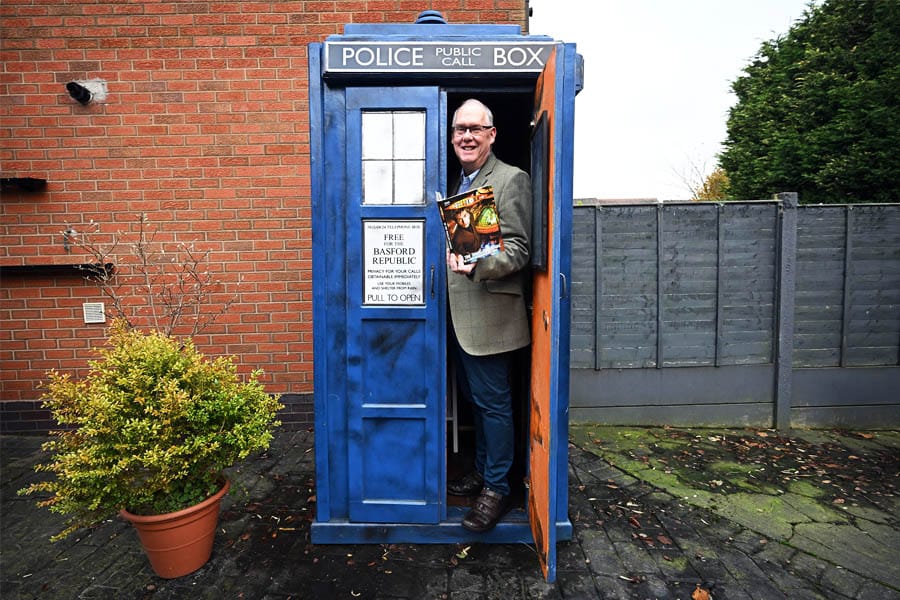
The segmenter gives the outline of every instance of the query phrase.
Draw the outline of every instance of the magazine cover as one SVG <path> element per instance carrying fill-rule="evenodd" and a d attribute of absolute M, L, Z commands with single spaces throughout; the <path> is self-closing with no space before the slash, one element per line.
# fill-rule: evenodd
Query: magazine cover
<path fill-rule="evenodd" d="M 503 249 L 499 218 L 492 186 L 471 189 L 460 194 L 446 198 L 439 197 L 437 202 L 446 234 L 450 252 L 461 255 L 465 264 L 470 264 L 499 252 Z"/>

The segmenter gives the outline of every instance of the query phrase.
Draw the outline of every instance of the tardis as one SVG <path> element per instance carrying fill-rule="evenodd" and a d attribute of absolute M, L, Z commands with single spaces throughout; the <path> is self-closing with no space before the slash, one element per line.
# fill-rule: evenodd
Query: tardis
<path fill-rule="evenodd" d="M 427 11 L 411 24 L 347 24 L 343 33 L 309 45 L 314 325 L 314 386 L 317 512 L 312 528 L 313 543 L 535 543 L 547 580 L 555 579 L 556 543 L 572 537 L 567 508 L 567 459 L 571 228 L 574 100 L 581 87 L 583 68 L 574 46 L 543 36 L 522 35 L 519 26 L 447 24 L 438 13 Z M 460 431 L 465 431 L 465 406 L 460 406 L 447 350 L 446 239 L 435 198 L 450 191 L 461 170 L 450 145 L 450 127 L 454 110 L 467 98 L 477 98 L 492 109 L 497 133 L 494 154 L 531 174 L 533 211 L 530 313 L 532 345 L 521 354 L 516 403 L 520 408 L 517 459 L 520 463 L 521 499 L 493 530 L 477 535 L 460 525 L 467 508 L 447 496 L 448 471 L 460 450 Z"/>

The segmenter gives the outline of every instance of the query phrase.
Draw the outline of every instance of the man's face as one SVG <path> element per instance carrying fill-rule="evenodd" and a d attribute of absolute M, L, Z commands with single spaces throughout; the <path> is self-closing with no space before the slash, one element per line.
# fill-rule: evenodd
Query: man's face
<path fill-rule="evenodd" d="M 468 228 L 470 224 L 470 213 L 466 210 L 461 210 L 457 215 L 457 221 L 460 226 L 464 228 Z"/>
<path fill-rule="evenodd" d="M 492 127 L 477 134 L 467 130 L 461 134 L 452 132 L 452 145 L 464 171 L 468 173 L 481 168 L 486 161 L 489 155 L 496 136 L 496 130 Z M 486 116 L 481 108 L 476 105 L 465 105 L 458 110 L 454 127 L 484 126 L 488 125 Z"/>

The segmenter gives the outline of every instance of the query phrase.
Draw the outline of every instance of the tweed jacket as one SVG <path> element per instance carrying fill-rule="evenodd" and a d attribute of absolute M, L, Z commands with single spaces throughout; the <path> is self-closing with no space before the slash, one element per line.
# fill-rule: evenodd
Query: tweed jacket
<path fill-rule="evenodd" d="M 530 343 L 529 319 L 527 314 L 525 294 L 530 258 L 529 247 L 532 213 L 532 203 L 530 177 L 523 171 L 499 160 L 491 153 L 472 183 L 471 188 L 492 185 L 505 248 L 502 252 L 479 260 L 473 273 L 468 276 L 447 270 L 449 303 L 452 326 L 461 346 L 466 353 L 476 356 L 496 354 L 522 348 Z"/>

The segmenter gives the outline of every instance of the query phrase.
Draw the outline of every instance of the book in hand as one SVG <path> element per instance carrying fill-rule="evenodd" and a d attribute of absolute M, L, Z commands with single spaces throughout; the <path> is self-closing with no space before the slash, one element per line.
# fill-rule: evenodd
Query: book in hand
<path fill-rule="evenodd" d="M 463 264 L 469 264 L 502 251 L 503 245 L 499 217 L 492 186 L 474 188 L 462 193 L 443 199 L 438 191 L 437 201 L 450 252 L 463 256 Z"/>

